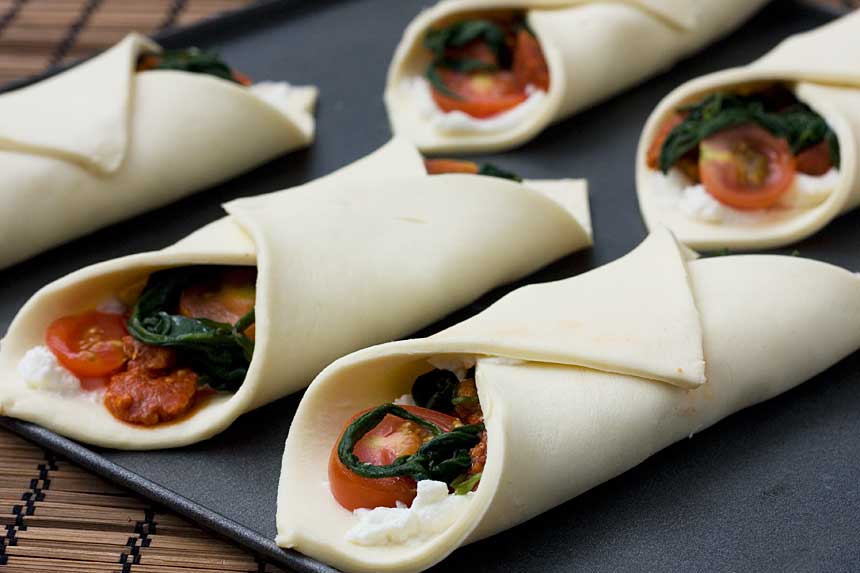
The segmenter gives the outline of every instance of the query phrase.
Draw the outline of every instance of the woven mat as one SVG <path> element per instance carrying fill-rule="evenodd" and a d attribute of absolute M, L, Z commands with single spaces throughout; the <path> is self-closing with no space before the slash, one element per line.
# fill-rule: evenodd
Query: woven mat
<path fill-rule="evenodd" d="M 0 573 L 205 573 L 222 572 L 285 573 L 280 569 L 265 563 L 232 543 L 225 541 L 170 513 L 157 508 L 136 496 L 0 428 Z"/>
<path fill-rule="evenodd" d="M 0 84 L 34 75 L 53 66 L 94 54 L 115 43 L 131 30 L 150 35 L 167 29 L 185 25 L 248 5 L 252 0 L 0 0 Z"/>

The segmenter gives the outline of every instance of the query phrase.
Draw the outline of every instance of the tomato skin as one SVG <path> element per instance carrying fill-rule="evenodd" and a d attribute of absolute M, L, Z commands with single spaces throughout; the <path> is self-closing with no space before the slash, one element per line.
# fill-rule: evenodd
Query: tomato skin
<path fill-rule="evenodd" d="M 474 40 L 464 46 L 457 48 L 448 48 L 445 52 L 446 57 L 453 60 L 476 60 L 488 65 L 494 66 L 499 64 L 496 54 L 493 51 L 485 42 L 478 40 Z"/>
<path fill-rule="evenodd" d="M 443 112 L 460 111 L 475 118 L 486 119 L 512 109 L 528 98 L 526 87 L 531 85 L 544 91 L 548 90 L 550 81 L 548 66 L 539 43 L 535 37 L 525 29 L 520 29 L 515 32 L 508 30 L 506 42 L 512 53 L 511 70 L 479 71 L 466 73 L 438 67 L 435 71 L 442 82 L 456 98 L 433 87 L 431 93 L 436 104 Z M 484 41 L 474 41 L 460 48 L 446 50 L 445 57 L 451 60 L 476 60 L 492 66 L 500 66 L 497 56 Z"/>
<path fill-rule="evenodd" d="M 483 119 L 497 115 L 515 107 L 527 99 L 524 87 L 517 82 L 513 73 L 504 71 L 490 72 L 464 73 L 446 69 L 437 69 L 437 73 L 449 90 L 460 97 L 452 97 L 441 92 L 434 87 L 432 91 L 432 96 L 437 106 L 444 112 L 461 111 L 473 117 Z"/>
<path fill-rule="evenodd" d="M 117 314 L 110 314 L 92 310 L 80 314 L 61 317 L 50 324 L 46 332 L 46 344 L 63 366 L 79 378 L 94 379 L 103 378 L 120 370 L 128 359 L 123 351 L 122 338 L 127 334 L 124 317 Z"/>
<path fill-rule="evenodd" d="M 139 58 L 137 65 L 137 72 L 147 71 L 155 69 L 159 66 L 161 61 L 161 57 L 157 55 L 153 54 L 145 54 Z"/>
<path fill-rule="evenodd" d="M 707 192 L 721 202 L 737 209 L 761 209 L 769 207 L 776 203 L 782 195 L 790 189 L 795 176 L 795 161 L 787 142 L 783 139 L 776 137 L 757 125 L 747 124 L 721 131 L 700 142 L 700 169 L 702 181 Z"/>
<path fill-rule="evenodd" d="M 646 159 L 648 167 L 655 170 L 659 169 L 659 160 L 662 149 L 665 142 L 672 130 L 683 122 L 683 118 L 682 114 L 675 112 L 666 119 L 662 123 L 650 145 L 647 151 Z"/>
<path fill-rule="evenodd" d="M 340 436 L 330 453 L 328 473 L 331 492 L 340 505 L 351 511 L 359 508 L 396 507 L 398 501 L 410 506 L 416 494 L 417 485 L 414 479 L 408 476 L 388 478 L 368 478 L 355 474 L 340 461 L 337 452 Z M 388 414 L 380 424 L 359 440 L 354 449 L 355 455 L 363 462 L 379 465 L 391 464 L 398 456 L 413 454 L 430 434 L 415 424 Z M 435 424 L 447 433 L 460 421 L 454 417 L 416 406 L 401 406 L 406 410 Z M 370 410 L 366 410 L 357 414 L 345 425 L 341 435 L 355 419 Z"/>
<path fill-rule="evenodd" d="M 821 142 L 802 151 L 795 156 L 796 165 L 797 171 L 808 175 L 821 176 L 828 172 L 833 166 L 828 141 L 822 140 Z"/>
<path fill-rule="evenodd" d="M 232 75 L 235 81 L 241 85 L 247 87 L 253 86 L 253 81 L 250 77 L 243 73 L 236 70 L 232 70 Z"/>
<path fill-rule="evenodd" d="M 224 271 L 217 280 L 189 286 L 181 292 L 179 304 L 179 312 L 184 316 L 196 318 L 204 318 L 233 325 L 255 306 L 255 299 L 256 267 L 249 267 Z M 255 328 L 253 324 L 244 333 L 254 339 Z"/>
<path fill-rule="evenodd" d="M 514 49 L 512 70 L 517 81 L 523 86 L 532 85 L 543 91 L 548 91 L 550 82 L 548 66 L 539 43 L 535 37 L 525 29 L 519 29 L 516 38 L 516 44 Z"/>
<path fill-rule="evenodd" d="M 425 169 L 429 175 L 452 173 L 459 173 L 476 174 L 480 171 L 477 164 L 469 161 L 449 159 L 424 159 Z"/>

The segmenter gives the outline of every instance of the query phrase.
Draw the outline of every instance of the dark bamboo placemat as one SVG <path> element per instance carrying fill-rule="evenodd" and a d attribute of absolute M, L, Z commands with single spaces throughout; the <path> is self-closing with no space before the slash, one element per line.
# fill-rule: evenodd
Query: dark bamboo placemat
<path fill-rule="evenodd" d="M 249 5 L 253 0 L 0 0 L 0 85 L 37 74 L 53 66 L 92 55 L 114 44 L 130 31 L 135 30 L 148 35 L 189 24 Z"/>
<path fill-rule="evenodd" d="M 265 563 L 234 544 L 216 537 L 171 513 L 163 511 L 138 497 L 4 430 L 0 430 L 0 573 L 62 572 L 67 573 L 204 573 L 222 572 L 285 573 L 280 569 Z"/>

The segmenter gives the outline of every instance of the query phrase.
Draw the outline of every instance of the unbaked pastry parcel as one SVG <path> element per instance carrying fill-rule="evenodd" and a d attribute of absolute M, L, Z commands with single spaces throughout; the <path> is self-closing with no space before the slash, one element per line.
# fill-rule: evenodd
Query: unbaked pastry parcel
<path fill-rule="evenodd" d="M 766 0 L 722 0 L 718 2 L 679 0 L 445 0 L 419 14 L 407 27 L 389 68 L 384 97 L 393 133 L 409 138 L 424 152 L 482 152 L 514 148 L 526 142 L 551 125 L 645 80 L 735 29 L 764 4 Z"/>
<path fill-rule="evenodd" d="M 4 175 L 0 200 L 0 269 L 94 230 L 177 199 L 227 179 L 289 151 L 309 145 L 315 137 L 313 111 L 318 89 L 308 86 L 292 86 L 284 82 L 252 82 L 239 71 L 231 69 L 213 53 L 194 49 L 166 51 L 143 36 L 132 34 L 107 51 L 64 72 L 34 84 L 0 95 L 0 171 Z"/>
<path fill-rule="evenodd" d="M 284 453 L 277 509 L 277 542 L 345 571 L 414 572 L 437 564 L 458 547 L 519 524 L 631 468 L 664 447 L 704 429 L 732 413 L 787 391 L 860 348 L 860 275 L 814 260 L 788 256 L 758 255 L 698 258 L 665 230 L 657 230 L 629 255 L 578 277 L 519 288 L 474 317 L 428 338 L 387 343 L 351 354 L 329 365 L 308 388 L 293 420 Z"/>
<path fill-rule="evenodd" d="M 297 188 L 226 203 L 227 215 L 164 250 L 122 257 L 78 270 L 40 289 L 18 312 L 0 346 L 0 414 L 34 422 L 77 440 L 114 448 L 141 449 L 174 447 L 206 439 L 226 428 L 241 414 L 304 387 L 330 361 L 365 346 L 402 337 L 467 304 L 494 287 L 522 277 L 563 256 L 592 244 L 586 185 L 582 180 L 520 181 L 512 174 L 485 166 L 473 170 L 492 174 L 439 173 L 439 163 L 427 165 L 413 145 L 397 138 L 374 153 L 336 173 Z M 466 162 L 450 161 L 452 167 L 467 168 Z"/>
<path fill-rule="evenodd" d="M 684 244 L 701 249 L 757 249 L 784 246 L 815 234 L 835 218 L 860 206 L 860 177 L 858 173 L 858 144 L 860 125 L 860 14 L 851 14 L 812 31 L 789 37 L 760 59 L 748 65 L 713 73 L 685 83 L 666 96 L 651 114 L 644 128 L 637 151 L 636 180 L 640 210 L 649 229 L 668 226 Z"/>

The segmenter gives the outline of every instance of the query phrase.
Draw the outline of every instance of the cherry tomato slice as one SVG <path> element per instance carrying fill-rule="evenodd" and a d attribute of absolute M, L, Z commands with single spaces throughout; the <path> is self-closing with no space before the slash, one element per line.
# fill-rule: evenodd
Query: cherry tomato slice
<path fill-rule="evenodd" d="M 157 55 L 151 54 L 147 54 L 142 56 L 138 59 L 137 66 L 137 71 L 140 72 L 145 71 L 152 70 L 156 68 L 160 65 L 161 61 L 161 57 Z"/>
<path fill-rule="evenodd" d="M 328 474 L 332 494 L 343 507 L 352 511 L 359 508 L 395 507 L 398 501 L 410 505 L 415 496 L 417 485 L 413 478 L 406 476 L 390 478 L 368 478 L 357 475 L 342 464 L 337 454 L 337 443 L 335 443 L 330 456 Z M 361 461 L 377 465 L 388 465 L 398 457 L 415 453 L 422 444 L 431 437 L 430 433 L 416 424 L 388 414 L 381 423 L 359 440 L 354 449 L 354 453 Z M 458 421 L 455 417 L 449 416 L 436 411 L 414 406 L 402 406 L 408 411 L 435 424 L 446 432 L 451 430 Z M 361 412 L 352 418 L 344 429 L 356 418 L 365 412 Z"/>
<path fill-rule="evenodd" d="M 702 181 L 707 192 L 724 204 L 740 209 L 762 209 L 774 205 L 783 194 L 791 188 L 795 174 L 795 161 L 786 140 L 776 137 L 758 125 L 748 124 L 720 131 L 700 142 L 700 169 Z"/>
<path fill-rule="evenodd" d="M 250 77 L 243 73 L 236 70 L 232 70 L 232 75 L 235 81 L 241 85 L 247 87 L 252 86 L 253 82 Z"/>
<path fill-rule="evenodd" d="M 430 175 L 452 173 L 461 173 L 476 174 L 480 171 L 477 164 L 473 162 L 460 160 L 448 159 L 425 159 L 424 163 L 426 171 Z"/>
<path fill-rule="evenodd" d="M 548 66 L 539 43 L 535 37 L 525 29 L 520 29 L 517 34 L 513 57 L 512 71 L 519 84 L 523 86 L 532 85 L 541 90 L 548 91 L 550 82 Z"/>
<path fill-rule="evenodd" d="M 105 313 L 93 310 L 79 314 L 62 317 L 49 324 L 46 333 L 46 344 L 63 366 L 80 378 L 99 378 L 107 376 L 121 369 L 127 358 L 123 350 L 122 339 L 127 334 L 124 316 Z"/>
<path fill-rule="evenodd" d="M 432 91 L 432 97 L 439 108 L 445 112 L 461 111 L 475 118 L 488 118 L 514 108 L 528 98 L 523 87 L 516 79 L 513 73 L 504 71 L 465 73 L 437 68 L 437 73 L 446 87 L 459 97 L 452 97 L 439 91 L 434 87 Z"/>
<path fill-rule="evenodd" d="M 457 48 L 448 48 L 445 52 L 446 57 L 453 60 L 476 60 L 489 65 L 498 65 L 499 63 L 495 53 L 484 41 L 478 40 L 470 42 L 464 46 Z"/>
<path fill-rule="evenodd" d="M 196 318 L 204 318 L 233 325 L 254 307 L 256 294 L 255 290 L 256 276 L 256 267 L 231 269 L 224 271 L 217 280 L 189 286 L 181 292 L 179 304 L 179 312 L 184 316 Z M 253 339 L 254 331 L 252 326 L 244 333 Z"/>
<path fill-rule="evenodd" d="M 821 142 L 802 151 L 795 156 L 796 167 L 798 172 L 810 175 L 819 176 L 823 175 L 829 171 L 833 166 L 828 141 L 822 140 Z"/>
<path fill-rule="evenodd" d="M 665 119 L 658 130 L 647 151 L 646 159 L 648 167 L 655 170 L 659 169 L 659 161 L 661 152 L 666 140 L 673 129 L 683 122 L 683 115 L 677 112 L 675 112 Z"/>

